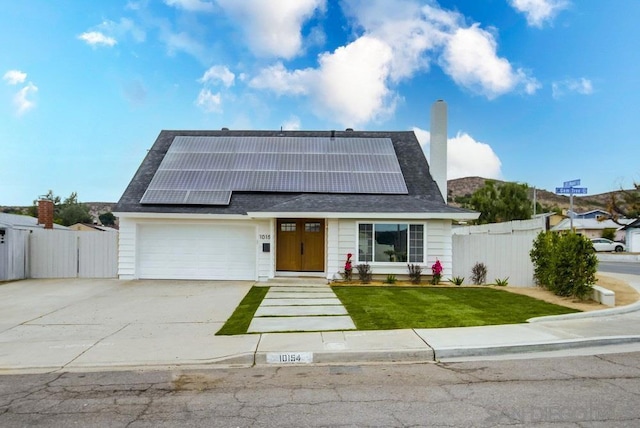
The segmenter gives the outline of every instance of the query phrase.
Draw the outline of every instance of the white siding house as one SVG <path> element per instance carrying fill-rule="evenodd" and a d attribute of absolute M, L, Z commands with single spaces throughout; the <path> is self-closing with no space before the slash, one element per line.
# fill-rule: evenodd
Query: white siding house
<path fill-rule="evenodd" d="M 437 183 L 446 180 L 446 168 L 438 168 L 438 181 L 433 178 L 421 147 L 413 132 L 305 131 L 162 131 L 119 201 L 114 213 L 120 218 L 119 278 L 266 280 L 279 276 L 314 276 L 334 279 L 343 270 L 348 253 L 353 255 L 352 264 L 369 263 L 374 275 L 406 275 L 408 264 L 420 264 L 427 273 L 437 258 L 443 264 L 445 277 L 452 274 L 451 221 L 476 219 L 479 213 L 448 206 Z M 436 106 L 438 120 L 446 120 L 446 106 L 440 101 Z M 431 145 L 446 144 L 446 123 L 439 123 L 441 139 Z M 439 158 L 432 153 L 432 162 L 446 165 L 446 158 Z M 435 152 L 446 154 L 446 149 Z"/>

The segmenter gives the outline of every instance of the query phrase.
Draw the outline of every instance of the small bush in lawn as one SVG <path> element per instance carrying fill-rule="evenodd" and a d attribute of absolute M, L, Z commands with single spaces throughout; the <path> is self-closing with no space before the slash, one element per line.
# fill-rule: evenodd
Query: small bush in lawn
<path fill-rule="evenodd" d="M 408 265 L 409 275 L 412 284 L 421 284 L 422 268 L 420 265 L 416 264 L 410 264 Z"/>
<path fill-rule="evenodd" d="M 487 266 L 483 263 L 477 262 L 472 269 L 472 275 L 471 279 L 473 284 L 477 285 L 486 284 Z"/>
<path fill-rule="evenodd" d="M 361 283 L 366 284 L 370 283 L 372 279 L 372 275 L 371 266 L 367 263 L 364 263 L 356 265 L 356 268 L 358 272 L 358 276 Z"/>
<path fill-rule="evenodd" d="M 396 276 L 392 274 L 389 274 L 384 282 L 388 284 L 395 284 L 396 282 Z"/>
<path fill-rule="evenodd" d="M 458 286 L 460 286 L 464 283 L 465 277 L 455 276 L 449 280 L 449 281 Z"/>
<path fill-rule="evenodd" d="M 532 261 L 534 265 L 534 277 L 537 284 L 560 296 L 571 296 L 583 299 L 591 293 L 591 287 L 595 282 L 595 274 L 597 270 L 598 260 L 591 242 L 588 238 L 574 233 L 560 234 L 552 232 L 541 232 L 534 242 L 530 255 Z"/>

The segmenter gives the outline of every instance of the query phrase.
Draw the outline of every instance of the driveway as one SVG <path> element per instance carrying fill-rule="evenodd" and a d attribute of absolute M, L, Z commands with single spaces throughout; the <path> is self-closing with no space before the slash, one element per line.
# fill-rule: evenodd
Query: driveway
<path fill-rule="evenodd" d="M 255 349 L 259 340 L 259 335 L 219 337 L 215 335 L 253 284 L 249 282 L 138 281 L 65 279 L 27 280 L 0 285 L 0 373 L 8 369 L 41 369 L 46 372 L 56 369 L 108 366 L 170 366 L 177 363 L 184 365 L 221 361 L 235 355 L 240 365 L 254 361 L 252 353 L 243 358 L 245 351 Z"/>

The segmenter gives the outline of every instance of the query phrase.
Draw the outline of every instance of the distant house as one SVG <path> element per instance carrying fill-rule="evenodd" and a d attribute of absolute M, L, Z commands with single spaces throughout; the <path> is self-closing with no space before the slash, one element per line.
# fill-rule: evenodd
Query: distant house
<path fill-rule="evenodd" d="M 583 235 L 589 238 L 600 238 L 605 229 L 611 229 L 615 230 L 615 240 L 623 241 L 625 238 L 625 232 L 622 230 L 625 225 L 630 223 L 634 220 L 624 219 L 618 220 L 619 224 L 610 219 L 608 220 L 600 221 L 594 218 L 580 219 L 573 218 L 573 228 L 575 232 Z M 553 231 L 567 231 L 571 230 L 571 219 L 568 218 L 563 220 L 555 226 L 550 229 Z"/>
<path fill-rule="evenodd" d="M 4 213 L 0 213 L 0 227 L 8 227 L 12 228 L 16 230 L 27 230 L 42 229 L 46 226 L 42 223 L 39 223 L 38 218 L 25 215 L 12 214 Z M 53 226 L 54 229 L 63 230 L 68 230 L 69 228 L 54 223 Z"/>
<path fill-rule="evenodd" d="M 119 278 L 265 280 L 279 276 L 316 276 L 333 279 L 343 270 L 348 254 L 353 254 L 352 264 L 369 263 L 374 274 L 407 274 L 407 264 L 430 266 L 438 259 L 444 264 L 444 275 L 451 275 L 452 251 L 451 225 L 453 220 L 474 220 L 478 213 L 446 205 L 442 195 L 446 193 L 446 109 L 437 126 L 443 127 L 444 144 L 434 143 L 435 126 L 432 122 L 432 162 L 437 163 L 437 173 L 431 170 L 414 132 L 295 131 L 162 131 L 113 211 L 120 219 Z"/>
<path fill-rule="evenodd" d="M 93 224 L 87 223 L 77 223 L 68 227 L 69 229 L 77 231 L 93 231 L 112 232 L 117 233 L 118 231 L 117 229 L 110 227 Z"/>
<path fill-rule="evenodd" d="M 622 228 L 625 232 L 626 236 L 625 242 L 626 242 L 628 252 L 640 252 L 640 219 L 636 219 Z"/>
<path fill-rule="evenodd" d="M 594 209 L 596 210 L 591 210 L 586 212 L 580 213 L 568 210 L 567 211 L 566 216 L 570 218 L 572 217 L 575 219 L 607 219 L 611 217 L 610 213 L 606 211 L 598 209 Z"/>

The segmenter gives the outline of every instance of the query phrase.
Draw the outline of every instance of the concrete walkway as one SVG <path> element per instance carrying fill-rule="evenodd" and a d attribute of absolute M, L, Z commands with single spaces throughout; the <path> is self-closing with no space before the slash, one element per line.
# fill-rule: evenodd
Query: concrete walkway
<path fill-rule="evenodd" d="M 270 332 L 232 336 L 215 336 L 254 283 L 248 282 L 165 281 L 65 280 L 24 280 L 0 285 L 0 374 L 44 372 L 205 367 L 250 367 L 256 364 L 356 364 L 372 362 L 425 362 L 496 358 L 524 358 L 631 351 L 640 351 L 640 303 L 620 308 L 532 320 L 524 324 L 462 328 L 361 331 L 353 330 L 277 333 Z M 273 301 L 291 299 L 284 305 L 263 305 L 258 319 L 282 311 L 287 316 L 315 317 L 316 306 L 327 306 L 325 317 L 344 317 L 333 300 L 322 301 L 329 304 L 294 305 L 290 303 L 318 299 L 330 299 L 324 286 L 312 292 L 320 294 L 301 298 L 295 288 L 275 286 Z M 626 281 L 640 291 L 640 276 L 607 274 Z"/>
<path fill-rule="evenodd" d="M 276 282 L 269 283 L 270 289 L 258 309 L 248 329 L 248 333 L 287 332 L 301 332 L 355 330 L 355 325 L 342 304 L 325 280 L 321 279 L 304 285 L 293 286 L 285 282 Z"/>

